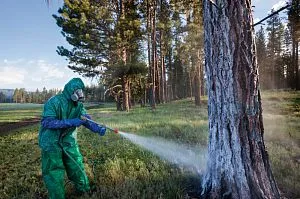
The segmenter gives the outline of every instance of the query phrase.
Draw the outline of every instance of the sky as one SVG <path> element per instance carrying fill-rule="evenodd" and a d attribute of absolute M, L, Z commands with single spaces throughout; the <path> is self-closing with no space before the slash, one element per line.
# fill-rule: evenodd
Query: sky
<path fill-rule="evenodd" d="M 68 63 L 65 57 L 59 56 L 56 51 L 57 46 L 68 46 L 68 45 L 61 33 L 59 28 L 56 24 L 52 14 L 57 14 L 58 8 L 62 6 L 64 0 L 51 0 L 49 7 L 44 0 L 0 0 L 0 6 L 1 10 L 0 15 L 0 89 L 7 89 L 24 88 L 28 91 L 40 90 L 44 87 L 47 89 L 57 88 L 62 89 L 66 82 L 75 77 L 81 77 L 86 85 L 95 84 L 95 80 L 84 78 L 70 70 L 67 66 Z M 285 5 L 285 0 L 253 0 L 252 2 L 254 13 L 254 21 L 256 22 L 268 15 L 272 8 L 277 9 Z"/>

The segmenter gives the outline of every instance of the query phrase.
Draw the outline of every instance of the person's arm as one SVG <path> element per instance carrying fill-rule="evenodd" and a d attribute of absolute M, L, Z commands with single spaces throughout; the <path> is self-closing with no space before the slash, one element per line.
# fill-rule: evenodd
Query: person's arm
<path fill-rule="evenodd" d="M 56 129 L 65 128 L 74 127 L 78 127 L 86 122 L 78 118 L 70 119 L 66 119 L 60 120 L 53 117 L 43 117 L 41 121 L 41 124 L 43 128 Z"/>
<path fill-rule="evenodd" d="M 61 120 L 57 118 L 61 108 L 60 107 L 60 103 L 56 98 L 52 98 L 46 102 L 44 106 L 41 123 L 42 128 L 57 129 L 73 127 L 78 127 L 84 123 L 85 121 L 78 119 L 80 118 L 67 119 L 63 119 Z"/>
<path fill-rule="evenodd" d="M 86 120 L 85 123 L 83 123 L 84 126 L 90 130 L 95 133 L 97 133 L 101 136 L 104 136 L 106 131 L 106 127 L 104 126 L 102 126 L 98 124 L 88 120 Z M 91 120 L 91 116 L 87 114 L 83 115 L 82 116 L 84 117 Z"/>

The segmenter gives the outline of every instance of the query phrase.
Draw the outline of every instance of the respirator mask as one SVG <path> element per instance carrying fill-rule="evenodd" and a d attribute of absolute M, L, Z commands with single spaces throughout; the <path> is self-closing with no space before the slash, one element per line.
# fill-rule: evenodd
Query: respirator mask
<path fill-rule="evenodd" d="M 84 102 L 85 99 L 84 94 L 82 90 L 83 89 L 78 89 L 76 90 L 75 90 L 73 94 L 71 96 L 72 101 L 77 102 Z"/>

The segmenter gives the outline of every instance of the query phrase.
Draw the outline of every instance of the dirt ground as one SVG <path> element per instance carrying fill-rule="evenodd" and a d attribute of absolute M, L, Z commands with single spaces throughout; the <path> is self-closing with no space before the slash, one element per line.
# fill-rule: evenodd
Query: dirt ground
<path fill-rule="evenodd" d="M 31 125 L 36 124 L 40 122 L 40 118 L 31 118 L 29 119 L 25 119 L 21 121 L 17 122 L 12 122 L 0 123 L 0 136 L 3 136 L 8 134 L 13 130 L 23 127 L 25 127 Z"/>

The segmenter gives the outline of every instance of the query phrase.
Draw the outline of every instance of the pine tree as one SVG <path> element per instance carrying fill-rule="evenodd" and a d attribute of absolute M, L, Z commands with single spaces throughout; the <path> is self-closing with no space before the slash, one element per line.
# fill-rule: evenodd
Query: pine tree
<path fill-rule="evenodd" d="M 57 51 L 59 55 L 67 57 L 69 61 L 69 68 L 78 73 L 90 77 L 94 77 L 101 74 L 103 71 L 104 67 L 107 67 L 109 57 L 108 54 L 111 31 L 109 27 L 112 25 L 112 14 L 108 10 L 109 0 L 103 1 L 89 0 L 73 1 L 65 0 L 63 7 L 58 10 L 59 16 L 55 15 L 53 16 L 56 20 L 58 26 L 62 28 L 62 34 L 73 48 L 69 50 L 62 46 L 59 46 Z"/>
<path fill-rule="evenodd" d="M 299 0 L 291 0 L 291 6 L 288 12 L 289 25 L 291 30 L 292 42 L 292 61 L 293 73 L 293 80 L 292 87 L 298 90 L 300 90 L 300 79 L 299 74 L 300 76 L 299 61 L 299 51 L 300 31 L 300 4 Z"/>
<path fill-rule="evenodd" d="M 17 87 L 14 91 L 13 97 L 13 101 L 16 103 L 20 102 L 19 99 L 19 90 Z"/>
<path fill-rule="evenodd" d="M 241 198 L 245 199 L 256 198 L 280 198 L 280 194 L 272 174 L 267 152 L 264 143 L 263 135 L 264 131 L 263 124 L 258 72 L 254 39 L 251 1 L 247 0 L 236 1 L 233 3 L 229 0 L 204 0 L 204 7 L 205 55 L 205 69 L 207 78 L 208 94 L 209 137 L 207 173 L 203 181 L 203 187 L 202 198 L 229 198 L 236 199 Z"/>
<path fill-rule="evenodd" d="M 186 56 L 190 56 L 189 58 L 191 66 L 190 66 L 189 70 L 191 73 L 191 81 L 193 86 L 195 101 L 195 105 L 200 105 L 201 101 L 200 102 L 201 95 L 204 95 L 203 63 L 204 56 L 203 58 L 203 36 L 202 11 L 201 6 L 202 2 L 198 0 L 194 0 L 189 3 L 184 3 L 185 11 L 187 14 L 187 36 L 185 40 L 185 44 L 188 48 Z"/>
<path fill-rule="evenodd" d="M 58 53 L 62 56 L 66 56 L 69 61 L 69 68 L 85 76 L 94 77 L 110 78 L 112 80 L 108 86 L 113 87 L 119 83 L 122 85 L 121 99 L 122 99 L 123 110 L 129 111 L 130 93 L 130 82 L 133 75 L 143 73 L 145 69 L 145 65 L 140 58 L 141 44 L 142 39 L 140 18 L 138 10 L 138 2 L 134 1 L 113 1 L 109 0 L 101 1 L 93 0 L 71 1 L 66 0 L 63 7 L 59 10 L 60 16 L 53 16 L 57 21 L 58 26 L 62 27 L 62 32 L 68 42 L 73 48 L 69 50 L 63 47 L 58 47 Z"/>
<path fill-rule="evenodd" d="M 270 85 L 267 87 L 271 89 L 278 88 L 281 83 L 280 82 L 283 76 L 283 72 L 281 67 L 276 63 L 279 63 L 281 54 L 282 52 L 283 41 L 284 31 L 284 27 L 279 16 L 279 13 L 274 15 L 268 19 L 267 23 L 268 43 L 267 41 L 268 63 L 268 71 L 270 74 Z"/>
<path fill-rule="evenodd" d="M 2 92 L 0 92 L 0 103 L 2 103 L 6 102 L 6 95 Z"/>
<path fill-rule="evenodd" d="M 294 77 L 294 71 L 292 61 L 292 56 L 291 52 L 292 48 L 292 41 L 290 29 L 291 28 L 287 27 L 284 32 L 283 52 L 283 53 L 281 57 L 281 61 L 282 67 L 284 71 L 284 87 L 287 88 L 291 88 L 293 87 Z"/>
<path fill-rule="evenodd" d="M 257 55 L 257 59 L 259 71 L 260 80 L 262 89 L 268 88 L 268 83 L 270 82 L 271 78 L 271 73 L 268 72 L 268 66 L 266 61 L 267 57 L 266 40 L 265 36 L 265 32 L 262 26 L 261 26 L 259 30 L 256 34 L 256 43 Z"/>

